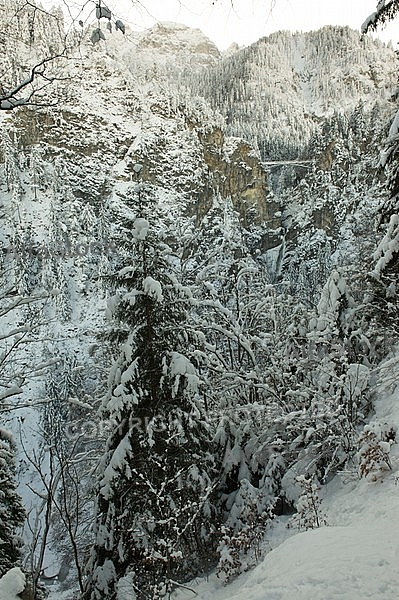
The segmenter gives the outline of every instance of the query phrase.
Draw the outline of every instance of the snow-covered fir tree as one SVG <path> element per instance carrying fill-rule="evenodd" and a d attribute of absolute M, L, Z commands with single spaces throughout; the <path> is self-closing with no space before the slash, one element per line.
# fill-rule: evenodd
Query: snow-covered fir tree
<path fill-rule="evenodd" d="M 178 282 L 173 258 L 156 214 L 158 209 L 152 199 L 142 198 L 130 231 L 129 263 L 118 272 L 114 282 L 118 289 L 110 308 L 114 322 L 111 339 L 120 353 L 109 376 L 109 392 L 104 402 L 103 416 L 109 420 L 110 432 L 104 456 L 100 464 L 96 506 L 95 541 L 85 598 L 114 600 L 119 585 L 128 585 L 137 598 L 160 598 L 167 594 L 176 583 L 207 569 L 212 561 L 217 519 L 213 505 L 216 479 L 215 460 L 211 453 L 211 439 L 204 409 L 200 371 L 203 356 L 198 335 L 189 324 L 190 292 Z"/>
<path fill-rule="evenodd" d="M 25 511 L 23 507 L 21 499 L 17 491 L 15 456 L 16 445 L 11 433 L 5 429 L 0 428 L 0 578 L 8 570 L 16 565 L 20 558 L 20 552 L 22 545 L 22 540 L 17 536 L 17 531 L 23 524 L 25 517 Z"/>

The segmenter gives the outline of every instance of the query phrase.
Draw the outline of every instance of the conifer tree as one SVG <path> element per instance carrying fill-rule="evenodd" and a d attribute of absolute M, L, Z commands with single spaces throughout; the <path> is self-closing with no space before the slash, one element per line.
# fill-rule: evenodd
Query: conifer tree
<path fill-rule="evenodd" d="M 379 208 L 379 219 L 383 234 L 373 258 L 374 262 L 374 268 L 371 273 L 372 277 L 372 295 L 370 295 L 370 313 L 369 320 L 372 320 L 375 330 L 383 331 L 383 335 L 377 336 L 376 345 L 379 343 L 383 355 L 387 353 L 392 345 L 396 343 L 398 335 L 398 299 L 397 288 L 399 249 L 398 225 L 399 219 L 399 120 L 399 111 L 398 109 L 391 123 L 383 151 L 381 152 L 379 166 L 385 170 L 386 179 L 387 195 Z M 381 0 L 377 3 L 376 10 L 365 21 L 362 26 L 362 32 L 375 31 L 389 21 L 397 18 L 399 10 L 399 0 Z M 392 100 L 398 100 L 398 89 L 393 93 Z"/>
<path fill-rule="evenodd" d="M 362 26 L 362 32 L 365 33 L 369 31 L 369 30 L 374 31 L 380 26 L 385 24 L 388 21 L 394 19 L 397 15 L 399 11 L 399 0 L 378 0 L 376 7 L 376 11 L 371 14 L 365 21 Z"/>
<path fill-rule="evenodd" d="M 199 372 L 202 356 L 195 333 L 191 333 L 188 321 L 190 294 L 177 280 L 171 258 L 171 249 L 162 239 L 154 205 L 145 207 L 142 201 L 142 211 L 134 221 L 131 236 L 130 264 L 118 272 L 115 283 L 119 290 L 111 309 L 115 325 L 109 336 L 120 351 L 109 378 L 109 392 L 104 402 L 103 413 L 109 421 L 111 429 L 100 468 L 96 505 L 95 544 L 89 567 L 89 577 L 85 597 L 92 600 L 116 598 L 118 587 L 126 588 L 139 599 L 164 597 L 174 584 L 198 573 L 212 554 L 213 534 L 212 518 L 215 470 L 201 395 L 201 381 Z"/>
<path fill-rule="evenodd" d="M 15 443 L 11 433 L 4 429 L 0 428 L 0 578 L 11 568 L 16 565 L 20 556 L 20 540 L 17 536 L 16 532 L 17 528 L 22 526 L 25 516 L 25 512 L 23 508 L 21 499 L 16 490 L 15 471 Z"/>

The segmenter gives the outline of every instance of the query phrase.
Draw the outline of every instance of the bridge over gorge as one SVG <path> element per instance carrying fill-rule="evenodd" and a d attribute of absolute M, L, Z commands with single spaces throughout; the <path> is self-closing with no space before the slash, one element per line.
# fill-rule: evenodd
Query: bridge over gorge
<path fill-rule="evenodd" d="M 262 165 L 270 170 L 274 167 L 284 166 L 288 165 L 301 167 L 308 168 L 312 165 L 314 165 L 316 161 L 313 159 L 308 160 L 294 159 L 289 160 L 266 161 L 262 161 Z"/>

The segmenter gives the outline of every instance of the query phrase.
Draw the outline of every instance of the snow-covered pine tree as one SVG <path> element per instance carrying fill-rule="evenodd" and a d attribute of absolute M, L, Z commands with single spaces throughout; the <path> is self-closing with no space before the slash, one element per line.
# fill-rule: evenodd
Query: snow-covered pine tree
<path fill-rule="evenodd" d="M 390 125 L 385 147 L 380 156 L 380 166 L 385 169 L 388 192 L 387 196 L 379 208 L 380 220 L 384 225 L 385 231 L 374 256 L 375 262 L 372 274 L 374 281 L 374 291 L 372 301 L 372 316 L 379 328 L 384 330 L 385 334 L 384 346 L 386 353 L 392 343 L 396 343 L 398 332 L 397 324 L 398 316 L 398 305 L 397 288 L 399 247 L 398 242 L 399 196 L 399 111 L 398 109 Z M 365 21 L 362 26 L 363 33 L 376 30 L 388 21 L 397 18 L 399 10 L 399 0 L 381 0 L 377 3 L 376 10 Z M 398 88 L 396 88 L 391 100 L 398 100 Z"/>
<path fill-rule="evenodd" d="M 16 475 L 15 456 L 15 442 L 10 432 L 0 427 L 0 578 L 8 570 L 16 565 L 20 556 L 21 541 L 16 534 L 16 530 L 23 525 L 25 517 L 25 513 L 20 496 L 17 494 L 15 475 Z"/>
<path fill-rule="evenodd" d="M 118 271 L 115 284 L 120 289 L 110 305 L 115 326 L 109 336 L 120 354 L 113 367 L 109 379 L 109 392 L 104 402 L 103 414 L 109 421 L 111 429 L 104 456 L 101 462 L 96 506 L 95 543 L 89 566 L 89 575 L 85 598 L 114 600 L 117 596 L 118 585 L 128 585 L 133 598 L 162 598 L 176 582 L 189 578 L 208 566 L 216 543 L 213 509 L 215 466 L 211 451 L 210 436 L 202 401 L 199 368 L 202 357 L 195 334 L 191 335 L 188 320 L 190 293 L 178 283 L 169 245 L 165 243 L 154 205 L 141 203 L 142 209 L 134 221 L 131 233 L 130 265 Z"/>
<path fill-rule="evenodd" d="M 369 375 L 368 367 L 355 361 L 351 344 L 358 334 L 355 308 L 344 278 L 337 272 L 333 272 L 322 292 L 316 316 L 309 319 L 311 313 L 296 300 L 286 295 L 276 296 L 273 308 L 274 327 L 264 338 L 264 350 L 268 358 L 264 371 L 262 387 L 269 400 L 256 448 L 253 453 L 252 464 L 259 464 L 259 489 L 263 489 L 279 500 L 290 503 L 295 500 L 291 495 L 290 483 L 298 474 L 315 475 L 323 483 L 355 452 L 355 426 L 363 418 L 368 400 L 366 392 Z"/>
<path fill-rule="evenodd" d="M 387 21 L 391 20 L 396 17 L 399 10 L 399 0 L 378 0 L 376 7 L 376 11 L 371 14 L 365 21 L 362 26 L 362 32 L 365 33 L 369 31 L 369 30 L 374 31 L 380 26 L 385 24 Z"/>
<path fill-rule="evenodd" d="M 312 401 L 308 409 L 304 424 L 309 416 L 313 417 L 307 425 L 308 430 L 305 436 L 310 449 L 312 446 L 320 480 L 326 479 L 328 474 L 344 463 L 355 451 L 355 426 L 362 422 L 369 408 L 369 400 L 368 386 L 370 373 L 367 353 L 361 354 L 358 350 L 363 339 L 368 342 L 361 329 L 361 316 L 344 278 L 340 272 L 333 270 L 323 289 L 317 308 L 317 316 L 310 319 L 308 335 L 310 360 L 309 377 Z"/>

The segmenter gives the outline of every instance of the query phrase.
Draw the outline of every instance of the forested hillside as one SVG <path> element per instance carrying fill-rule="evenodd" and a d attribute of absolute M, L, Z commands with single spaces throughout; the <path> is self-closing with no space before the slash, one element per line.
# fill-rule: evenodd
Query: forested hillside
<path fill-rule="evenodd" d="M 264 160 L 270 159 L 305 157 L 307 144 L 315 133 L 320 134 L 325 118 L 337 113 L 349 115 L 359 102 L 369 111 L 374 104 L 388 99 L 393 93 L 392 83 L 396 81 L 397 65 L 394 50 L 388 50 L 382 43 L 367 37 L 361 38 L 357 32 L 341 27 L 326 27 L 316 32 L 302 33 L 278 32 L 248 47 L 223 57 L 210 68 L 194 77 L 193 90 L 200 89 L 210 101 L 213 107 L 227 116 L 227 132 L 250 140 L 259 150 Z"/>
<path fill-rule="evenodd" d="M 97 24 L 72 30 L 65 40 L 61 13 L 47 14 L 20 0 L 17 20 L 11 0 L 0 0 L 0 33 L 4 34 L 4 51 L 0 57 L 2 94 L 26 77 L 29 61 L 56 55 L 32 104 L 3 104 L 0 113 L 1 282 L 0 463 L 0 575 L 31 591 L 39 599 L 57 575 L 57 594 L 88 600 L 157 599 L 180 593 L 195 578 L 213 573 L 226 585 L 264 559 L 272 531 L 300 531 L 326 524 L 318 495 L 343 471 L 365 481 L 378 480 L 393 466 L 397 424 L 374 414 L 381 366 L 397 343 L 397 220 L 387 199 L 386 175 L 379 162 L 396 106 L 397 57 L 393 50 L 346 28 L 331 27 L 305 34 L 277 33 L 224 55 L 199 31 L 168 22 L 138 36 L 100 15 Z"/>

